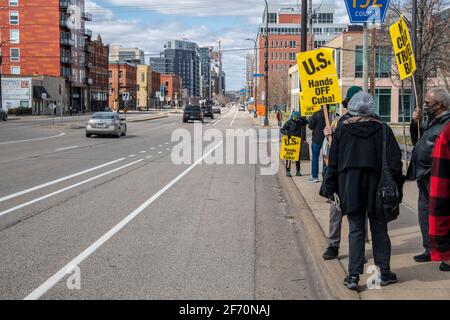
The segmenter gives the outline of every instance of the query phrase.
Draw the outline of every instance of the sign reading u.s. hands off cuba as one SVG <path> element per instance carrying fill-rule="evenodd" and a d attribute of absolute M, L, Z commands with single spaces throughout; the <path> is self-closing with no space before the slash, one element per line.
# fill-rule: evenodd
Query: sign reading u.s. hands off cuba
<path fill-rule="evenodd" d="M 333 49 L 325 48 L 320 49 L 297 54 L 298 65 L 302 92 L 300 102 L 303 116 L 309 116 L 312 112 L 317 111 L 317 107 L 330 104 L 338 104 L 342 102 L 342 97 L 338 79 L 336 67 L 333 55 Z"/>

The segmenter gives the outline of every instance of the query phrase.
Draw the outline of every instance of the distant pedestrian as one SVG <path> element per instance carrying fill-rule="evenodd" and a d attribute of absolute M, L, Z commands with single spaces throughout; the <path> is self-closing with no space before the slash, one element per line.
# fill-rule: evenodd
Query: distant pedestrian
<path fill-rule="evenodd" d="M 320 156 L 324 139 L 325 137 L 323 132 L 326 126 L 325 118 L 323 110 L 321 110 L 313 114 L 309 122 L 308 128 L 312 130 L 312 141 L 311 145 L 312 151 L 312 174 L 309 180 L 309 182 L 315 183 L 320 182 L 319 177 L 319 166 Z M 325 162 L 323 162 L 322 169 L 322 176 L 326 175 L 325 174 Z"/>
<path fill-rule="evenodd" d="M 432 260 L 441 262 L 440 271 L 450 271 L 450 123 L 448 123 L 441 133 L 436 142 L 434 148 L 430 190 L 430 234 L 431 256 Z"/>
<path fill-rule="evenodd" d="M 281 129 L 282 125 L 282 114 L 280 110 L 277 110 L 276 114 L 278 123 L 278 125 Z"/>
<path fill-rule="evenodd" d="M 430 185 L 430 179 L 432 168 L 432 150 L 438 136 L 439 136 L 446 124 L 450 122 L 450 94 L 445 88 L 431 88 L 425 98 L 425 104 L 424 108 L 428 118 L 428 122 L 422 121 L 422 114 L 420 110 L 416 109 L 413 115 L 413 119 L 411 125 L 411 137 L 412 141 L 415 146 L 413 150 L 410 164 L 407 175 L 407 179 L 413 181 L 417 181 L 419 191 L 418 206 L 418 213 L 419 223 L 422 235 L 422 240 L 425 251 L 421 254 L 414 257 L 414 260 L 419 263 L 431 261 L 429 229 Z M 419 129 L 418 125 L 419 121 L 421 125 Z"/>
<path fill-rule="evenodd" d="M 293 112 L 291 118 L 286 122 L 281 130 L 281 134 L 290 137 L 294 136 L 301 137 L 302 128 L 308 124 L 308 120 L 305 118 L 300 116 L 300 112 Z M 286 161 L 286 169 L 288 177 L 292 177 L 291 171 L 291 167 L 292 161 Z M 300 153 L 299 155 L 299 161 L 296 161 L 296 170 L 297 168 L 296 176 L 302 176 L 301 172 L 300 159 Z"/>
<path fill-rule="evenodd" d="M 329 171 L 321 194 L 336 201 L 343 214 L 347 216 L 349 224 L 349 258 L 348 275 L 344 281 L 344 285 L 351 290 L 358 290 L 359 275 L 364 273 L 364 263 L 366 232 L 366 218 L 369 218 L 372 237 L 373 252 L 375 263 L 381 272 L 380 283 L 384 286 L 397 282 L 397 276 L 392 272 L 390 267 L 391 247 L 386 220 L 380 214 L 376 207 L 376 198 L 381 176 L 383 141 L 383 130 L 386 130 L 388 165 L 401 193 L 403 182 L 401 152 L 391 128 L 384 125 L 373 114 L 375 110 L 375 102 L 372 96 L 366 93 L 360 92 L 353 97 L 349 103 L 348 111 L 353 116 L 346 120 L 336 129 L 330 151 L 329 166 Z"/>
<path fill-rule="evenodd" d="M 334 201 L 330 201 L 329 231 L 328 238 L 328 247 L 323 255 L 324 260 L 338 259 L 341 240 L 341 235 L 343 216 L 341 211 Z M 329 169 L 328 165 L 329 157 L 329 153 L 331 146 L 328 139 L 332 137 L 338 126 L 342 124 L 341 120 L 347 120 L 353 116 L 347 112 L 348 104 L 355 94 L 364 91 L 361 87 L 352 86 L 347 92 L 347 94 L 342 104 L 343 108 L 341 117 L 336 113 L 335 119 L 332 119 L 331 128 L 325 128 L 324 130 L 325 140 L 324 138 L 323 154 L 327 168 L 327 172 Z"/>

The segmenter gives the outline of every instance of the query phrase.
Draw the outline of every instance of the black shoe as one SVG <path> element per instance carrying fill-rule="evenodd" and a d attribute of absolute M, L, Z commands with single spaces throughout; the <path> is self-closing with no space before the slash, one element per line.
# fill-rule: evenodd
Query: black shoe
<path fill-rule="evenodd" d="M 431 256 L 429 252 L 425 252 L 422 254 L 418 255 L 414 257 L 414 259 L 417 263 L 421 263 L 430 262 L 431 260 Z"/>
<path fill-rule="evenodd" d="M 391 272 L 380 275 L 382 276 L 381 277 L 381 280 L 380 285 L 383 286 L 387 286 L 391 284 L 397 283 L 398 281 L 397 275 L 395 273 Z"/>
<path fill-rule="evenodd" d="M 323 259 L 326 260 L 330 260 L 337 259 L 339 255 L 339 248 L 337 247 L 329 246 L 326 251 L 323 255 Z"/>
<path fill-rule="evenodd" d="M 358 289 L 359 279 L 359 275 L 354 276 L 350 275 L 344 279 L 344 284 L 348 289 L 357 291 Z"/>
<path fill-rule="evenodd" d="M 439 268 L 441 270 L 439 271 L 449 272 L 450 270 L 450 265 L 446 263 L 442 262 Z"/>

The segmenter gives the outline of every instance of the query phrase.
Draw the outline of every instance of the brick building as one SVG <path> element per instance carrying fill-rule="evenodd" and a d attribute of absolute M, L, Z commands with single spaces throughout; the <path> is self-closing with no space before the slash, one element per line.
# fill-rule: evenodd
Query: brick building
<path fill-rule="evenodd" d="M 161 82 L 161 73 L 158 72 L 151 68 L 151 86 L 150 105 L 154 108 L 156 108 L 159 104 L 159 100 L 156 96 L 156 92 L 160 92 Z"/>
<path fill-rule="evenodd" d="M 161 85 L 164 85 L 165 89 L 165 101 L 174 106 L 175 101 L 180 101 L 182 96 L 182 81 L 181 77 L 178 76 L 173 74 L 162 74 L 161 77 Z"/>
<path fill-rule="evenodd" d="M 94 112 L 103 111 L 108 105 L 109 74 L 109 65 L 108 61 L 109 53 L 109 45 L 104 45 L 100 35 L 98 35 L 96 40 L 88 42 L 87 63 L 88 74 L 87 72 L 89 87 L 88 85 L 89 104 L 89 111 Z"/>
<path fill-rule="evenodd" d="M 133 110 L 137 109 L 137 68 L 134 64 L 126 62 L 120 62 L 116 63 L 109 63 L 109 105 L 115 110 L 127 108 Z M 122 98 L 127 94 L 129 95 L 129 100 L 127 101 Z"/>
<path fill-rule="evenodd" d="M 92 16 L 84 11 L 84 0 L 47 0 L 44 5 L 41 0 L 0 0 L 0 42 L 9 41 L 2 46 L 3 62 L 1 68 L 2 74 L 25 75 L 30 76 L 41 75 L 63 77 L 68 82 L 67 87 L 69 91 L 70 100 L 69 104 L 74 110 L 81 111 L 87 107 L 87 89 L 88 81 L 86 77 L 86 39 L 92 36 L 91 31 L 85 28 L 85 21 L 92 21 Z"/>

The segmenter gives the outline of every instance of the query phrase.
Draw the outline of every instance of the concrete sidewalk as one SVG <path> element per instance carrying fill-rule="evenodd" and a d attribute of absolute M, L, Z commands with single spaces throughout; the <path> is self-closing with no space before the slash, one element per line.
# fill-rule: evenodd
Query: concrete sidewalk
<path fill-rule="evenodd" d="M 360 284 L 362 290 L 359 294 L 359 298 L 366 299 L 450 299 L 450 274 L 438 270 L 439 263 L 418 264 L 413 261 L 413 256 L 424 251 L 421 247 L 421 237 L 418 225 L 417 210 L 417 187 L 415 183 L 408 182 L 405 186 L 404 202 L 399 219 L 389 225 L 392 247 L 392 257 L 391 264 L 392 270 L 399 276 L 399 283 L 377 290 L 368 290 L 365 284 L 369 275 L 362 276 Z M 328 234 L 329 220 L 329 205 L 324 198 L 319 196 L 320 183 L 313 184 L 308 182 L 311 171 L 311 162 L 302 162 L 302 171 L 303 177 L 294 177 L 293 180 L 315 220 L 320 227 L 321 233 L 314 235 L 315 239 L 308 239 L 325 244 L 322 252 L 314 252 L 319 263 L 328 264 L 336 263 L 336 261 L 324 261 L 321 257 L 326 248 L 326 238 Z M 333 266 L 342 268 L 331 275 L 327 275 L 335 278 L 333 283 L 343 283 L 342 275 L 346 273 L 348 262 L 348 228 L 347 219 L 344 218 L 339 264 Z M 366 246 L 366 257 L 370 260 L 366 267 L 374 264 L 371 246 L 369 242 Z"/>

